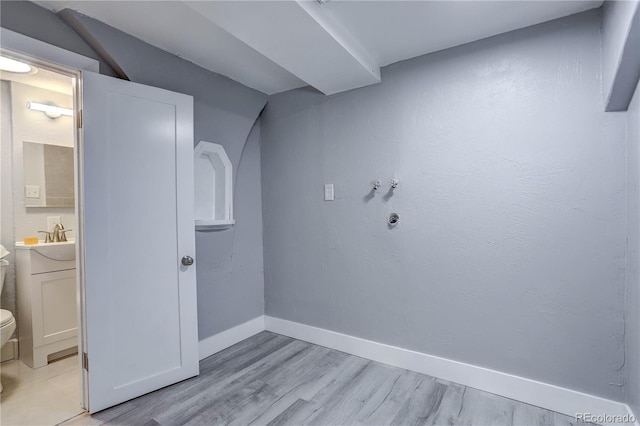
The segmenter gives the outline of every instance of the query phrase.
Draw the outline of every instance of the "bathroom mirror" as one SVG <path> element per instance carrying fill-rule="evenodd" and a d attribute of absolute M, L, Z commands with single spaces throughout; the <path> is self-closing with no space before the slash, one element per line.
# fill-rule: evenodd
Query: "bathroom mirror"
<path fill-rule="evenodd" d="M 74 196 L 74 149 L 71 147 L 31 142 L 24 141 L 23 148 L 24 198 L 26 207 L 74 207 Z"/>

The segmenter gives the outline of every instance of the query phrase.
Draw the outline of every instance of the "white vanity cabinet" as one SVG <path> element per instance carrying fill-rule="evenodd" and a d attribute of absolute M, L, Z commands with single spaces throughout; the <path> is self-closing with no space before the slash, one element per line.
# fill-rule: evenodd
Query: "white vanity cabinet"
<path fill-rule="evenodd" d="M 73 242 L 26 245 L 17 243 L 16 248 L 16 263 L 18 318 L 17 317 L 20 359 L 32 368 L 37 368 L 47 365 L 50 355 L 62 352 L 61 356 L 74 352 L 78 345 L 77 332 L 77 308 L 75 246 Z"/>

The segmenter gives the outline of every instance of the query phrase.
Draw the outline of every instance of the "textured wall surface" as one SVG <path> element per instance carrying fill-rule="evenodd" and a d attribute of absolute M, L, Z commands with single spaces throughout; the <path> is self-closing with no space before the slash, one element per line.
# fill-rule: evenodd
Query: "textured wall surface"
<path fill-rule="evenodd" d="M 490 368 L 621 401 L 624 360 L 625 177 L 624 116 L 603 112 L 599 11 L 591 11 L 385 67 L 381 84 L 325 98 L 307 88 L 272 96 L 262 118 L 262 159 L 266 313 L 272 316 Z M 323 202 L 324 183 L 336 184 L 336 202 Z M 392 210 L 400 214 L 400 225 L 389 230 L 385 219 Z M 380 178 L 385 185 L 375 194 L 370 191 L 369 180 Z M 390 193 L 386 181 L 393 176 L 400 180 L 399 188 Z"/>
<path fill-rule="evenodd" d="M 626 364 L 626 401 L 633 410 L 636 416 L 640 416 L 640 84 L 636 90 L 627 113 L 627 185 L 628 189 L 627 220 L 628 238 L 626 311 L 626 345 L 627 349 Z"/>
<path fill-rule="evenodd" d="M 260 215 L 261 201 L 259 169 L 250 170 L 242 165 L 242 153 L 249 134 L 267 99 L 266 95 L 197 66 L 93 19 L 72 11 L 63 12 L 64 20 L 37 5 L 35 12 L 28 8 L 10 7 L 2 3 L 2 26 L 34 38 L 45 38 L 46 42 L 82 54 L 89 45 L 91 52 L 100 51 L 108 61 L 132 81 L 187 94 L 194 97 L 194 143 L 205 140 L 223 145 L 233 165 L 236 188 L 243 187 L 235 192 L 236 205 L 234 211 L 237 217 L 248 216 L 247 221 L 238 219 L 234 229 L 222 232 L 196 233 L 198 284 L 199 336 L 201 340 L 217 333 L 263 314 L 263 270 L 242 268 L 244 264 L 261 265 L 262 259 L 261 220 L 253 223 L 255 214 Z M 233 305 L 223 310 L 218 310 L 222 300 L 232 301 Z M 86 43 L 66 24 L 71 24 L 90 44 Z M 42 34 L 42 27 L 52 29 Z M 11 22 L 5 21 L 7 15 L 11 16 Z M 239 170 L 248 175 L 241 177 Z"/>
<path fill-rule="evenodd" d="M 215 323 L 216 331 L 222 331 L 264 314 L 264 285 L 262 243 L 262 220 L 260 172 L 260 124 L 258 120 L 252 130 L 246 143 L 234 187 L 234 214 L 237 224 L 233 230 L 196 234 L 197 252 L 200 259 L 200 253 L 212 253 L 211 261 L 198 263 L 199 324 Z"/>

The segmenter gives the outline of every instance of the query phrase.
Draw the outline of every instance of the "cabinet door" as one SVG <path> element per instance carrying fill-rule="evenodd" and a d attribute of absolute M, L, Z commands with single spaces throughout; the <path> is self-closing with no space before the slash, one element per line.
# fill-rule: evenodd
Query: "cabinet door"
<path fill-rule="evenodd" d="M 61 271 L 31 275 L 32 299 L 33 343 L 34 348 L 77 336 L 77 309 L 76 286 L 76 270 Z"/>

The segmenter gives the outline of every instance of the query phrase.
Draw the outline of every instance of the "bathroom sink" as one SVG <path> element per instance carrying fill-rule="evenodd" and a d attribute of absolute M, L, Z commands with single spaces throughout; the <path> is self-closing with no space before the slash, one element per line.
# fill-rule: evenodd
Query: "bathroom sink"
<path fill-rule="evenodd" d="M 51 260 L 66 261 L 75 260 L 75 240 L 70 239 L 68 242 L 46 243 L 41 242 L 37 244 L 27 245 L 21 242 L 16 242 L 16 250 L 31 250 Z"/>

